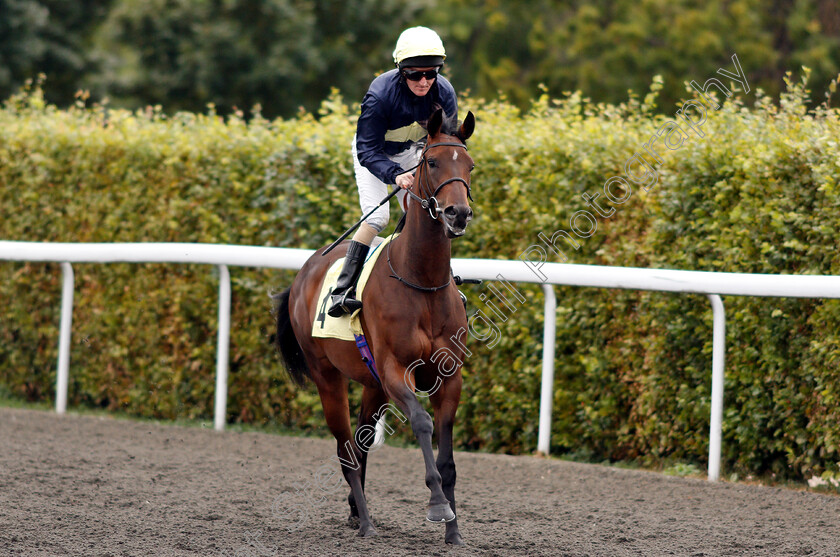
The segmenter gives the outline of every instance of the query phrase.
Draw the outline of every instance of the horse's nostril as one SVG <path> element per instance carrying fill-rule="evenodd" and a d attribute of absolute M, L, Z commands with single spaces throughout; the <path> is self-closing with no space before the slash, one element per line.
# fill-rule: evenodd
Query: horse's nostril
<path fill-rule="evenodd" d="M 448 217 L 454 218 L 456 215 L 456 210 L 451 206 L 449 207 L 448 207 L 444 210 L 444 214 Z"/>

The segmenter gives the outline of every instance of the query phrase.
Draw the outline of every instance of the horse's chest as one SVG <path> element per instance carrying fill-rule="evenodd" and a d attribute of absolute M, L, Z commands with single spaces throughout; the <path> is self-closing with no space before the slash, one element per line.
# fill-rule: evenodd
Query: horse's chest
<path fill-rule="evenodd" d="M 404 304 L 394 311 L 387 312 L 387 317 L 379 321 L 375 326 L 378 339 L 373 340 L 385 341 L 391 346 L 397 359 L 414 361 L 420 358 L 427 358 L 439 349 L 451 347 L 453 343 L 452 338 L 463 336 L 467 333 L 467 319 L 459 299 L 458 306 L 453 308 L 450 304 L 440 304 L 432 306 L 418 302 Z"/>

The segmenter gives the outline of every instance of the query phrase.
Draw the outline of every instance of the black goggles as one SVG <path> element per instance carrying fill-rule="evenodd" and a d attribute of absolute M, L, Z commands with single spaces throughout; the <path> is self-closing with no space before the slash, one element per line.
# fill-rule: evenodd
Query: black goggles
<path fill-rule="evenodd" d="M 438 74 L 438 70 L 439 69 L 435 68 L 430 70 L 414 71 L 403 70 L 403 74 L 407 80 L 414 81 L 419 81 L 424 77 L 429 81 L 436 78 Z"/>

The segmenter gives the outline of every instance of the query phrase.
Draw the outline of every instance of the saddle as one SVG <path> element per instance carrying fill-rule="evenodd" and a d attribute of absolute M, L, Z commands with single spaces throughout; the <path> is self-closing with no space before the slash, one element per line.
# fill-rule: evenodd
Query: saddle
<path fill-rule="evenodd" d="M 312 336 L 320 338 L 334 338 L 351 341 L 356 341 L 356 335 L 362 335 L 361 323 L 359 317 L 362 310 L 358 310 L 351 315 L 343 315 L 339 317 L 331 317 L 327 312 L 330 302 L 330 296 L 335 286 L 344 262 L 344 258 L 340 258 L 331 265 L 325 276 L 319 294 L 318 310 L 313 321 Z M 394 235 L 384 239 L 379 237 L 375 238 L 365 262 L 356 287 L 356 298 L 361 300 L 363 292 L 376 261 L 386 245 L 399 235 Z"/>

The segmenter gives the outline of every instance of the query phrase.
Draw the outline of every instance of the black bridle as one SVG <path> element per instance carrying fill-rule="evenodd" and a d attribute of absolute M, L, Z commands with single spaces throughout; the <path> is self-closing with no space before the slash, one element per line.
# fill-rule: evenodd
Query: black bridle
<path fill-rule="evenodd" d="M 454 182 L 461 182 L 467 190 L 468 198 L 472 201 L 470 184 L 461 177 L 452 177 L 437 185 L 430 196 L 424 199 L 407 188 L 406 193 L 420 203 L 422 209 L 428 211 L 429 216 L 438 221 L 443 210 L 439 207 L 436 197 L 443 187 Z M 426 157 L 427 152 L 433 147 L 444 146 L 460 147 L 467 151 L 466 145 L 459 142 L 442 142 L 426 145 L 423 150 L 420 161 L 409 171 L 418 169 L 425 164 L 424 183 L 420 183 L 420 191 L 424 195 L 433 188 L 429 185 L 430 166 Z M 450 269 L 450 279 L 443 285 L 432 287 L 426 287 L 412 283 L 399 276 L 393 267 L 390 257 L 391 242 L 387 247 L 387 258 L 391 273 L 391 277 L 412 288 L 426 292 L 434 292 L 448 287 L 452 280 L 452 273 Z M 415 175 L 420 173 L 415 171 Z"/>
<path fill-rule="evenodd" d="M 433 190 L 432 195 L 425 199 L 415 194 L 410 190 L 406 190 L 407 194 L 420 203 L 421 207 L 425 210 L 429 211 L 429 215 L 437 221 L 442 210 L 439 207 L 436 197 L 442 188 L 452 182 L 461 182 L 467 190 L 468 199 L 472 200 L 470 184 L 462 178 L 458 177 L 452 177 L 442 182 Z M 426 170 L 423 174 L 425 184 L 421 183 L 420 188 L 422 194 L 425 195 L 432 188 L 428 186 L 430 171 L 430 167 L 426 158 L 426 154 L 431 148 L 439 146 L 445 146 L 460 147 L 467 151 L 467 146 L 459 142 L 442 142 L 428 145 L 425 146 L 421 156 L 421 160 L 412 170 L 416 169 L 425 164 Z"/>

